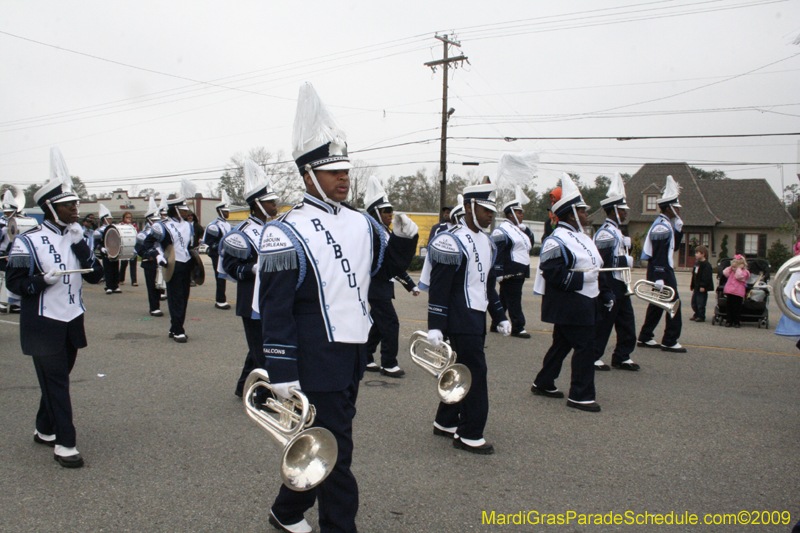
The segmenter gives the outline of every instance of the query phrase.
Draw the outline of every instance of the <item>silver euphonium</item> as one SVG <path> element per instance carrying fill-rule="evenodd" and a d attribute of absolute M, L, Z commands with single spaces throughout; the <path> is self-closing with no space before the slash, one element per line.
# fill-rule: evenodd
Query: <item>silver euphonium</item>
<path fill-rule="evenodd" d="M 292 397 L 288 399 L 280 398 L 270 385 L 268 373 L 262 369 L 255 369 L 249 374 L 244 386 L 244 404 L 247 415 L 267 432 L 283 449 L 280 467 L 280 472 L 284 485 L 294 491 L 307 491 L 318 485 L 331 473 L 338 455 L 338 445 L 332 433 L 326 429 L 318 427 L 310 427 L 314 422 L 316 411 L 303 393 L 296 389 L 291 389 Z M 265 402 L 256 406 L 255 399 L 257 391 L 262 388 L 269 392 Z"/>
<path fill-rule="evenodd" d="M 446 342 L 442 342 L 439 346 L 435 346 L 427 340 L 427 333 L 423 331 L 417 331 L 412 334 L 410 341 L 410 354 L 413 362 L 437 377 L 437 393 L 441 401 L 446 404 L 453 404 L 462 400 L 469 391 L 472 379 L 471 372 L 465 365 L 456 363 L 456 354 Z"/>
<path fill-rule="evenodd" d="M 639 280 L 634 285 L 633 289 L 636 296 L 650 303 L 667 311 L 672 319 L 677 313 L 680 306 L 680 300 L 675 298 L 675 290 L 671 287 L 665 285 L 659 290 L 654 282 L 646 280 Z"/>
<path fill-rule="evenodd" d="M 631 267 L 610 267 L 608 268 L 600 268 L 596 269 L 592 268 L 582 268 L 570 269 L 571 271 L 576 272 L 589 272 L 593 271 L 604 272 L 611 272 L 618 271 L 622 272 L 623 281 L 626 286 L 626 291 L 625 295 L 629 296 L 635 294 L 631 286 Z"/>
<path fill-rule="evenodd" d="M 779 269 L 775 277 L 775 289 L 776 301 L 781 312 L 789 318 L 800 323 L 800 317 L 796 309 L 792 309 L 785 300 L 786 285 L 790 282 L 793 274 L 800 272 L 800 256 L 794 256 L 783 264 Z M 793 286 L 789 287 L 789 299 L 794 306 L 800 309 L 800 299 L 797 297 L 800 292 L 800 281 L 795 281 Z"/>

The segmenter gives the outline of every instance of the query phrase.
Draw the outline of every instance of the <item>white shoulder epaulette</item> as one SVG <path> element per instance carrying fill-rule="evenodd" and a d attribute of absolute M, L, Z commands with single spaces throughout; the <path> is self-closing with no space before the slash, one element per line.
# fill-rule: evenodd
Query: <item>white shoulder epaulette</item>
<path fill-rule="evenodd" d="M 231 230 L 223 239 L 220 245 L 222 250 L 225 255 L 230 255 L 242 259 L 247 259 L 250 255 L 250 246 L 247 237 L 238 230 Z"/>
<path fill-rule="evenodd" d="M 459 245 L 456 237 L 448 232 L 441 232 L 434 237 L 428 247 L 428 255 L 432 262 L 441 264 L 460 265 L 462 260 L 462 251 Z"/>
<path fill-rule="evenodd" d="M 304 259 L 301 246 L 294 233 L 284 222 L 275 220 L 266 224 L 262 233 L 258 251 L 260 268 L 264 272 L 274 272 L 300 268 L 300 258 Z"/>

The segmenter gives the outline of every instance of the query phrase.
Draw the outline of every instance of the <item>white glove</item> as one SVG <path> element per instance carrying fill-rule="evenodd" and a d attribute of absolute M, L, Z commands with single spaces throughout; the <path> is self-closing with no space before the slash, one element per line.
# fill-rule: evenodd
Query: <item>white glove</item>
<path fill-rule="evenodd" d="M 664 280 L 658 280 L 654 282 L 655 284 L 655 288 L 659 291 L 663 290 L 664 284 Z"/>
<path fill-rule="evenodd" d="M 105 247 L 101 247 L 100 250 L 101 254 L 106 255 L 108 253 L 106 248 Z"/>
<path fill-rule="evenodd" d="M 420 289 L 416 286 L 415 285 L 412 289 L 412 295 L 416 297 L 417 296 L 420 294 Z"/>
<path fill-rule="evenodd" d="M 505 320 L 500 322 L 497 326 L 497 330 L 505 336 L 510 336 L 512 332 L 512 327 L 509 321 Z"/>
<path fill-rule="evenodd" d="M 406 215 L 402 214 L 398 214 L 394 216 L 393 227 L 393 231 L 396 236 L 403 238 L 413 238 L 418 232 L 418 225 Z"/>
<path fill-rule="evenodd" d="M 609 311 L 611 311 L 612 310 L 615 303 L 614 299 L 609 301 L 603 304 L 608 310 Z"/>
<path fill-rule="evenodd" d="M 630 249 L 632 244 L 631 238 L 627 236 L 623 236 L 623 242 L 624 246 L 628 249 Z"/>
<path fill-rule="evenodd" d="M 496 279 L 498 283 L 502 282 L 504 278 L 504 276 L 497 276 L 497 278 Z"/>
<path fill-rule="evenodd" d="M 682 219 L 681 218 L 676 216 L 672 221 L 673 223 L 674 228 L 678 231 L 682 231 L 683 223 Z"/>
<path fill-rule="evenodd" d="M 588 272 L 584 272 L 583 275 L 584 284 L 589 283 L 593 283 L 597 281 L 599 276 L 599 268 L 595 266 L 595 268 Z"/>
<path fill-rule="evenodd" d="M 442 331 L 437 329 L 428 330 L 427 339 L 431 344 L 435 346 L 439 346 L 443 341 L 444 337 Z"/>
<path fill-rule="evenodd" d="M 625 256 L 625 257 L 627 265 L 630 268 L 632 268 L 634 263 L 633 258 L 633 257 L 629 255 Z"/>
<path fill-rule="evenodd" d="M 519 224 L 518 222 L 518 227 L 523 230 L 525 230 L 527 226 L 522 222 L 520 222 Z"/>
<path fill-rule="evenodd" d="M 71 244 L 75 244 L 79 242 L 83 239 L 83 231 L 80 225 L 76 222 L 72 223 L 67 226 L 68 234 L 71 240 Z"/>
<path fill-rule="evenodd" d="M 301 389 L 299 381 L 290 381 L 292 382 L 276 383 L 271 384 L 272 389 L 276 395 L 282 398 L 289 399 L 292 395 L 290 391 L 293 389 L 300 391 Z"/>
<path fill-rule="evenodd" d="M 162 254 L 159 253 L 157 256 L 156 260 L 158 265 L 164 267 L 162 266 L 167 266 L 167 261 Z"/>
<path fill-rule="evenodd" d="M 52 285 L 58 282 L 63 277 L 59 272 L 59 268 L 54 268 L 44 275 L 44 280 L 48 285 Z"/>
<path fill-rule="evenodd" d="M 252 266 L 252 273 L 257 276 L 258 274 L 258 263 L 254 263 Z"/>

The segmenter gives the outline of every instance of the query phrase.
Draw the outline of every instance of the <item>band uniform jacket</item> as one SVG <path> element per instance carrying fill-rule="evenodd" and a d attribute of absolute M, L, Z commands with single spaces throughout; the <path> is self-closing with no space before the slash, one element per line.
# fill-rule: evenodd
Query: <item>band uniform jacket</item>
<path fill-rule="evenodd" d="M 384 240 L 385 231 L 371 216 L 361 213 L 344 203 L 335 207 L 306 194 L 302 202 L 278 219 L 265 225 L 259 249 L 259 292 L 257 296 L 261 315 L 265 359 L 271 379 L 277 383 L 299 380 L 303 389 L 314 392 L 329 392 L 343 390 L 351 385 L 356 367 L 360 379 L 366 365 L 365 345 L 372 322 L 367 301 L 371 278 L 380 272 L 389 277 L 403 274 L 413 257 L 418 237 L 403 238 L 393 234 Z"/>
<path fill-rule="evenodd" d="M 41 226 L 16 237 L 12 246 L 7 273 L 8 289 L 21 296 L 20 327 L 21 345 L 23 353 L 34 356 L 54 355 L 62 351 L 67 338 L 79 349 L 87 345 L 84 327 L 84 309 L 81 293 L 83 280 L 89 283 L 97 283 L 103 278 L 103 268 L 83 239 L 72 245 L 67 231 L 46 220 Z M 43 278 L 54 266 L 63 270 L 92 269 L 91 273 L 63 275 L 63 279 L 49 286 Z"/>
<path fill-rule="evenodd" d="M 218 217 L 206 227 L 202 242 L 208 246 L 207 256 L 219 256 L 219 246 L 222 238 L 232 229 L 231 224 L 221 217 Z"/>
<path fill-rule="evenodd" d="M 647 280 L 651 281 L 664 280 L 665 284 L 677 290 L 677 282 L 674 271 L 673 260 L 673 253 L 678 250 L 681 244 L 683 233 L 674 228 L 669 218 L 662 214 L 656 218 L 647 235 L 641 256 L 643 260 L 648 260 L 647 273 Z"/>
<path fill-rule="evenodd" d="M 510 278 L 515 277 L 530 278 L 530 251 L 536 241 L 529 227 L 521 228 L 506 219 L 493 231 L 491 237 L 497 249 L 494 267 L 496 277 Z M 514 260 L 514 255 L 524 254 L 527 258 L 527 262 L 519 262 Z"/>
<path fill-rule="evenodd" d="M 258 262 L 258 248 L 264 225 L 258 218 L 251 216 L 225 235 L 220 243 L 221 256 L 225 273 L 237 282 L 236 316 L 257 319 L 253 312 L 253 302 L 256 277 L 252 270 L 252 266 Z"/>
<path fill-rule="evenodd" d="M 542 280 L 545 287 L 542 295 L 541 320 L 548 323 L 564 325 L 587 326 L 595 325 L 602 307 L 597 304 L 597 295 L 604 303 L 614 299 L 613 292 L 606 284 L 603 276 L 599 276 L 596 290 L 584 282 L 584 273 L 571 270 L 577 268 L 603 267 L 603 262 L 599 252 L 590 237 L 580 232 L 563 222 L 559 222 L 552 234 L 543 241 L 537 278 L 534 289 L 541 294 Z"/>
<path fill-rule="evenodd" d="M 629 268 L 633 266 L 633 258 L 626 254 L 624 243 L 624 237 L 617 223 L 609 218 L 605 222 L 594 235 L 594 241 L 606 268 Z M 604 278 L 605 284 L 613 290 L 616 299 L 624 297 L 627 289 L 622 272 L 601 272 L 600 277 Z"/>
<path fill-rule="evenodd" d="M 438 329 L 448 334 L 459 334 L 480 335 L 486 333 L 486 310 L 490 313 L 493 321 L 497 323 L 507 320 L 496 289 L 496 278 L 492 267 L 496 250 L 491 238 L 482 231 L 474 233 L 465 225 L 457 225 L 449 232 L 442 232 L 432 240 L 428 255 L 431 265 L 430 278 L 426 284 L 429 295 L 428 314 L 428 329 Z"/>

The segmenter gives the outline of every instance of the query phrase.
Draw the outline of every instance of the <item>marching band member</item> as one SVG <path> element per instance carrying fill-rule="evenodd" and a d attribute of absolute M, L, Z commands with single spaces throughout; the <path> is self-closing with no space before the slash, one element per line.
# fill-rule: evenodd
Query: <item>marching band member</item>
<path fill-rule="evenodd" d="M 0 217 L 0 258 L 0 271 L 5 272 L 7 269 L 8 260 L 7 258 L 11 249 L 12 241 L 8 232 L 8 224 L 10 220 L 19 214 L 21 201 L 16 199 L 8 188 L 3 195 L 2 204 L 2 217 Z M 18 304 L 19 297 L 12 292 L 8 297 L 9 302 L 7 304 L 0 304 L 0 311 L 5 312 L 19 312 L 20 308 Z M 6 291 L 8 291 L 6 282 Z"/>
<path fill-rule="evenodd" d="M 665 189 L 658 203 L 661 213 L 655 220 L 646 237 L 641 257 L 648 261 L 647 272 L 647 280 L 655 283 L 655 287 L 660 290 L 665 285 L 675 290 L 675 300 L 679 297 L 673 262 L 673 252 L 679 249 L 683 236 L 682 232 L 683 222 L 679 215 L 681 206 L 678 200 L 680 189 L 672 176 L 667 176 Z M 662 351 L 681 353 L 688 351 L 677 342 L 681 334 L 682 324 L 680 309 L 672 318 L 667 313 L 665 330 L 660 344 L 654 340 L 654 332 L 664 312 L 661 307 L 651 304 L 647 308 L 644 323 L 638 335 L 638 347 L 661 348 Z"/>
<path fill-rule="evenodd" d="M 221 240 L 231 229 L 231 225 L 227 220 L 229 216 L 230 201 L 226 191 L 222 191 L 221 198 L 221 202 L 215 206 L 218 217 L 206 227 L 202 242 L 208 246 L 207 255 L 211 258 L 216 282 L 215 307 L 219 309 L 230 309 L 230 305 L 226 300 L 226 279 L 217 272 L 218 268 L 219 254 L 219 245 Z"/>
<path fill-rule="evenodd" d="M 601 361 L 613 327 L 616 331 L 617 337 L 616 345 L 612 355 L 612 364 L 614 368 L 631 371 L 638 371 L 640 366 L 632 361 L 630 356 L 636 345 L 635 317 L 630 295 L 626 295 L 628 287 L 624 273 L 620 271 L 599 273 L 614 293 L 615 304 L 609 312 L 602 315 L 602 319 L 595 326 L 595 370 L 607 371 L 611 368 Z M 608 190 L 606 199 L 600 202 L 606 213 L 606 221 L 595 234 L 594 241 L 605 266 L 611 268 L 633 266 L 633 259 L 629 254 L 631 243 L 630 238 L 623 235 L 620 226 L 626 221 L 628 209 L 625 192 L 624 183 L 620 174 L 616 173 Z"/>
<path fill-rule="evenodd" d="M 522 308 L 522 292 L 525 279 L 530 278 L 530 251 L 535 241 L 533 233 L 523 222 L 523 205 L 531 201 L 517 185 L 515 199 L 505 204 L 503 210 L 506 218 L 492 233 L 491 237 L 497 248 L 497 255 L 493 268 L 500 287 L 499 295 L 502 306 L 508 313 L 512 329 L 511 336 L 527 339 L 532 337 L 525 329 L 525 318 Z M 497 331 L 497 325 L 493 321 L 490 331 Z"/>
<path fill-rule="evenodd" d="M 371 324 L 367 300 L 371 277 L 382 269 L 389 275 L 399 274 L 406 269 L 415 251 L 418 228 L 406 215 L 395 215 L 393 232 L 387 242 L 381 238 L 381 230 L 372 218 L 343 203 L 349 193 L 349 162 L 344 133 L 309 83 L 301 87 L 293 134 L 293 156 L 307 188 L 303 201 L 277 220 L 267 224 L 262 234 L 259 252 L 260 282 L 258 297 L 267 370 L 277 394 L 285 397 L 293 387 L 302 390 L 316 409 L 315 426 L 325 427 L 334 434 L 338 445 L 338 458 L 331 474 L 313 490 L 295 493 L 283 485 L 270 511 L 270 523 L 283 531 L 307 532 L 312 530 L 302 515 L 319 499 L 320 532 L 356 532 L 355 519 L 358 508 L 358 486 L 350 469 L 353 447 L 352 426 L 359 383 L 366 363 L 364 346 Z"/>
<path fill-rule="evenodd" d="M 246 159 L 244 169 L 245 199 L 250 207 L 250 217 L 225 235 L 220 243 L 222 267 L 225 273 L 237 282 L 236 316 L 241 316 L 248 346 L 248 352 L 235 391 L 235 395 L 241 397 L 246 379 L 254 368 L 265 368 L 260 315 L 253 310 L 254 295 L 258 264 L 258 249 L 264 224 L 278 213 L 277 194 L 275 194 L 263 169 L 250 159 Z"/>
<path fill-rule="evenodd" d="M 495 211 L 495 186 L 490 184 L 465 187 L 463 193 L 464 225 L 458 225 L 450 232 L 442 232 L 432 240 L 426 262 L 430 262 L 429 279 L 426 272 L 425 288 L 429 292 L 428 315 L 428 341 L 438 346 L 447 335 L 460 363 L 465 364 L 472 374 L 472 382 L 469 392 L 460 402 L 453 404 L 440 403 L 434 422 L 433 434 L 453 439 L 453 447 L 474 453 L 485 455 L 494 453 L 493 445 L 485 441 L 483 433 L 488 416 L 487 364 L 484 349 L 486 330 L 486 313 L 488 309 L 499 330 L 506 336 L 511 334 L 511 325 L 506 318 L 495 288 L 495 276 L 492 267 L 495 251 L 493 241 L 483 230 L 490 228 Z"/>
<path fill-rule="evenodd" d="M 454 224 L 450 221 L 451 213 L 453 208 L 449 206 L 444 206 L 441 210 L 442 221 L 432 226 L 430 231 L 428 240 L 426 246 L 430 244 L 431 240 L 437 235 L 443 231 L 447 231 L 452 228 Z"/>
<path fill-rule="evenodd" d="M 168 220 L 154 223 L 144 242 L 143 257 L 156 259 L 158 266 L 167 267 L 167 260 L 155 245 L 160 244 L 163 250 L 170 245 L 174 247 L 176 261 L 171 279 L 167 283 L 167 299 L 171 322 L 169 337 L 180 343 L 186 343 L 188 338 L 185 332 L 184 325 L 190 290 L 190 272 L 193 264 L 189 251 L 193 238 L 193 226 L 185 219 L 190 210 L 185 200 L 189 197 L 194 197 L 196 186 L 184 177 L 181 182 L 181 195 L 171 200 L 166 200 Z"/>
<path fill-rule="evenodd" d="M 119 261 L 109 259 L 107 251 L 104 246 L 105 231 L 113 224 L 113 218 L 107 207 L 103 204 L 99 204 L 99 212 L 100 226 L 94 233 L 94 250 L 102 258 L 102 262 L 105 275 L 105 290 L 106 294 L 118 293 L 122 292 L 119 286 Z"/>
<path fill-rule="evenodd" d="M 135 249 L 136 254 L 142 257 L 142 267 L 144 274 L 148 297 L 150 315 L 156 317 L 160 317 L 164 315 L 160 308 L 160 300 L 161 292 L 156 285 L 157 272 L 159 267 L 155 258 L 151 257 L 144 258 L 144 253 L 145 249 L 144 244 L 147 237 L 151 234 L 153 225 L 159 222 L 161 218 L 159 209 L 156 205 L 154 197 L 152 195 L 149 199 L 148 209 L 145 215 L 147 223 L 142 231 L 137 234 Z"/>
<path fill-rule="evenodd" d="M 603 261 L 591 238 L 582 231 L 588 224 L 587 205 L 569 175 L 563 172 L 561 180 L 562 198 L 551 207 L 552 211 L 559 221 L 552 234 L 544 240 L 534 286 L 534 293 L 542 295 L 541 321 L 553 324 L 553 341 L 544 358 L 542 368 L 536 377 L 531 388 L 533 394 L 553 398 L 563 398 L 564 394 L 557 389 L 555 381 L 559 376 L 564 359 L 573 348 L 571 384 L 566 406 L 589 412 L 598 412 L 602 409 L 595 399 L 594 370 L 594 329 L 597 315 L 601 313 L 598 298 L 599 294 L 607 309 L 614 307 L 613 293 L 598 283 L 598 269 L 603 266 Z M 584 273 L 574 269 L 591 269 Z"/>
<path fill-rule="evenodd" d="M 399 341 L 399 319 L 392 303 L 394 296 L 394 287 L 393 278 L 387 277 L 383 271 L 372 277 L 369 289 L 368 299 L 370 307 L 370 315 L 373 321 L 366 346 L 367 356 L 367 371 L 378 372 L 389 377 L 399 378 L 406 374 L 399 366 L 397 360 Z M 384 239 L 389 239 L 389 229 L 393 216 L 393 208 L 383 188 L 375 176 L 371 176 L 368 183 L 365 199 L 366 210 L 378 223 L 382 230 L 381 234 Z M 402 275 L 395 277 L 405 288 L 415 296 L 419 295 L 420 291 L 405 271 Z M 381 364 L 379 367 L 374 361 L 374 353 L 379 343 L 381 344 Z"/>
<path fill-rule="evenodd" d="M 9 259 L 8 278 L 9 288 L 21 296 L 20 335 L 22 352 L 32 356 L 41 391 L 41 396 L 33 440 L 37 443 L 54 448 L 54 458 L 62 467 L 75 468 L 83 466 L 84 462 L 76 447 L 76 439 L 69 388 L 69 375 L 75 363 L 78 349 L 87 345 L 84 327 L 84 309 L 81 293 L 83 279 L 90 283 L 98 283 L 103 275 L 102 268 L 83 239 L 83 232 L 79 223 L 78 197 L 72 192 L 71 179 L 60 151 L 54 147 L 51 151 L 51 179 L 34 195 L 34 199 L 44 212 L 44 221 L 41 226 L 15 238 Z M 89 273 L 60 274 L 60 271 L 91 269 Z"/>

